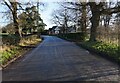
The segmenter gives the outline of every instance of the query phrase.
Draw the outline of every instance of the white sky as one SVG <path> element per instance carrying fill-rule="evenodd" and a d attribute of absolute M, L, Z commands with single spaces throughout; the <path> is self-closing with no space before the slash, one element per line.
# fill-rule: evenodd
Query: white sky
<path fill-rule="evenodd" d="M 49 2 L 49 4 L 47 1 L 47 5 L 44 10 L 45 11 L 41 11 L 41 13 L 40 11 L 41 17 L 43 20 L 45 24 L 46 22 L 47 26 L 44 28 L 48 29 L 50 28 L 55 24 L 52 24 L 52 19 L 51 21 L 52 17 L 51 15 L 53 11 L 59 7 L 57 3 L 53 2 Z"/>

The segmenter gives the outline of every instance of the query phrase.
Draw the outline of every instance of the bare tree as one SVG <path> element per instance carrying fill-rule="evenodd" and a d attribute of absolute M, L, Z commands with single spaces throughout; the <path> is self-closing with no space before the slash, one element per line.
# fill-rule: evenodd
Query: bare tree
<path fill-rule="evenodd" d="M 81 29 L 81 32 L 86 33 L 87 30 L 85 29 L 88 27 L 89 23 L 89 19 L 90 15 L 89 17 L 90 12 L 89 14 L 90 8 L 88 6 L 87 2 L 82 2 L 79 0 L 77 1 L 79 2 L 66 2 L 67 6 L 64 6 L 64 4 L 62 5 L 73 13 L 71 14 L 70 15 L 71 22 L 75 22 L 76 26 Z"/>
<path fill-rule="evenodd" d="M 96 41 L 97 32 L 96 34 L 97 30 L 98 25 L 99 27 L 100 17 L 102 15 L 106 15 L 107 18 L 105 19 L 107 19 L 106 23 L 109 24 L 110 18 L 110 16 L 114 13 L 120 12 L 120 8 L 118 7 L 111 7 L 110 4 L 107 3 L 108 5 L 108 7 L 105 7 L 106 5 L 106 2 L 102 2 L 102 1 L 97 3 L 97 2 L 94 1 L 94 2 L 90 0 L 88 1 L 90 2 L 80 2 L 80 1 L 76 3 L 77 2 L 67 2 L 72 5 L 74 6 L 68 6 L 65 8 L 70 9 L 72 10 L 70 11 L 75 10 L 76 10 L 75 12 L 79 11 L 80 15 L 78 18 L 79 18 L 79 22 L 80 22 L 82 28 L 81 28 L 83 32 L 85 31 L 87 26 L 86 23 L 89 23 L 87 19 L 86 11 L 87 13 L 86 8 L 88 11 L 90 7 L 91 14 L 90 23 L 91 21 L 91 26 L 90 33 L 91 31 L 90 36 L 90 41 Z"/>
<path fill-rule="evenodd" d="M 21 35 L 18 25 L 17 19 L 18 19 L 17 15 L 17 11 L 18 7 L 17 9 L 18 2 L 15 0 L 14 1 L 8 0 L 10 2 L 8 2 L 5 0 L 3 0 L 3 1 L 7 7 L 8 7 L 12 14 L 13 18 L 14 25 L 15 29 L 16 29 L 15 34 L 21 37 Z"/>
<path fill-rule="evenodd" d="M 100 16 L 104 14 L 105 15 L 110 15 L 114 13 L 120 12 L 120 8 L 118 7 L 108 8 L 104 8 L 105 4 L 105 2 L 101 2 L 98 4 L 95 2 L 89 2 L 88 4 L 90 7 L 92 14 L 92 16 L 90 20 L 92 25 L 91 26 L 91 32 L 90 37 L 90 41 L 96 41 L 96 34 L 97 36 L 96 30 L 99 25 L 100 17 Z"/>
<path fill-rule="evenodd" d="M 67 33 L 70 19 L 69 13 L 70 13 L 66 8 L 61 6 L 61 8 L 53 12 L 52 17 L 53 15 L 52 21 L 57 25 L 58 25 L 62 26 L 63 30 L 63 33 Z"/>

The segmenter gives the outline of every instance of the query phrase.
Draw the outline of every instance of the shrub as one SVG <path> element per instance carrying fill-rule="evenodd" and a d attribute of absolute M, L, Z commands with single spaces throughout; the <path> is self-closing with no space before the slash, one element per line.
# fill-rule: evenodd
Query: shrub
<path fill-rule="evenodd" d="M 19 43 L 20 39 L 19 37 L 13 34 L 9 34 L 7 35 L 2 35 L 2 43 L 6 45 L 17 45 Z"/>
<path fill-rule="evenodd" d="M 75 41 L 85 41 L 85 40 L 87 36 L 87 34 L 80 32 L 82 33 L 72 33 L 60 34 L 57 35 L 58 37 L 70 40 Z"/>

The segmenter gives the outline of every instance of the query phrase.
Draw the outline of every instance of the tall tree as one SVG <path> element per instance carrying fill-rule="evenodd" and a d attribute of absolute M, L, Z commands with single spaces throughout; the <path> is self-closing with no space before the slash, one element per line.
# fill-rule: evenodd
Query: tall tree
<path fill-rule="evenodd" d="M 68 29 L 68 23 L 70 19 L 69 18 L 69 11 L 65 8 L 61 8 L 63 9 L 59 9 L 53 12 L 52 17 L 53 15 L 53 19 L 52 19 L 55 24 L 58 25 L 62 26 L 62 29 L 63 33 L 67 33 Z"/>
<path fill-rule="evenodd" d="M 98 2 L 100 3 L 93 2 L 89 2 L 88 4 L 90 7 L 92 14 L 92 16 L 90 20 L 92 25 L 91 26 L 91 32 L 90 37 L 90 41 L 96 41 L 96 34 L 97 36 L 96 30 L 99 25 L 100 17 L 100 16 L 104 14 L 105 15 L 111 15 L 111 14 L 120 12 L 120 8 L 118 7 L 108 8 L 104 8 L 105 4 L 105 2 Z"/>
<path fill-rule="evenodd" d="M 100 15 L 100 10 L 103 4 L 102 2 L 98 4 L 95 3 L 97 2 L 89 2 L 90 10 L 91 8 L 92 17 L 90 18 L 91 24 L 91 29 L 90 33 L 91 31 L 90 37 L 90 41 L 96 41 L 96 33 L 97 35 L 96 31 L 98 26 L 99 26 L 100 17 L 101 13 Z"/>
<path fill-rule="evenodd" d="M 80 23 L 81 23 L 82 31 L 84 32 L 87 26 L 86 27 L 86 22 L 89 21 L 85 19 L 87 19 L 85 14 L 86 14 L 85 8 L 86 10 L 86 8 L 89 9 L 90 8 L 91 14 L 90 23 L 91 21 L 91 26 L 90 33 L 91 31 L 90 35 L 90 39 L 88 40 L 92 41 L 96 41 L 97 31 L 97 27 L 99 26 L 100 18 L 101 15 L 106 15 L 108 19 L 108 16 L 112 16 L 110 15 L 114 13 L 120 12 L 120 8 L 118 7 L 104 7 L 106 6 L 106 2 L 105 1 L 103 2 L 104 1 L 96 2 L 94 1 L 96 0 L 89 0 L 89 2 L 86 2 L 86 0 L 84 2 L 80 2 L 80 0 L 78 0 L 78 3 L 72 2 L 67 2 L 72 5 L 74 6 L 68 6 L 67 8 L 72 10 L 76 10 L 76 13 L 79 9 L 80 10 L 81 16 L 79 16 L 83 18 L 79 19 Z M 107 23 L 108 25 L 109 23 L 109 19 L 106 20 L 108 20 Z M 76 8 L 79 6 L 80 9 Z"/>
<path fill-rule="evenodd" d="M 77 1 L 79 2 L 66 2 L 67 6 L 64 6 L 64 4 L 62 5 L 73 13 L 69 15 L 71 16 L 69 16 L 71 20 L 69 21 L 74 22 L 72 21 L 76 22 L 74 23 L 76 26 L 77 27 L 82 30 L 81 31 L 81 32 L 86 33 L 86 28 L 88 25 L 89 24 L 88 19 L 88 14 L 86 13 L 89 13 L 89 10 L 87 6 L 87 2 L 82 2 L 79 0 Z M 73 15 L 74 15 L 74 16 L 73 17 Z"/>
<path fill-rule="evenodd" d="M 17 17 L 17 9 L 19 9 L 17 8 L 18 2 L 15 0 L 14 1 L 8 0 L 8 2 L 6 0 L 3 0 L 4 3 L 5 3 L 5 5 L 9 8 L 10 11 L 11 11 L 13 17 L 14 26 L 16 30 L 15 32 L 16 35 L 20 36 L 20 37 L 22 37 L 21 33 L 20 33 L 19 24 L 18 24 L 17 19 L 19 18 Z M 9 3 L 8 3 L 9 2 Z"/>

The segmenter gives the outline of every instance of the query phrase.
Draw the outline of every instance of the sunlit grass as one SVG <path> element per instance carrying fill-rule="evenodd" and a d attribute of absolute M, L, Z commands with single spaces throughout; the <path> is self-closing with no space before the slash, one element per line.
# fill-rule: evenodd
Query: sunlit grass
<path fill-rule="evenodd" d="M 106 43 L 102 42 L 90 42 L 88 41 L 81 44 L 86 48 L 92 50 L 90 49 L 97 51 L 98 52 L 102 52 L 100 53 L 106 54 L 106 56 L 110 57 L 116 60 L 116 61 L 120 61 L 120 55 L 118 53 L 120 50 L 119 48 L 118 50 L 119 46 L 115 44 Z"/>
<path fill-rule="evenodd" d="M 20 46 L 33 46 L 41 42 L 41 40 L 37 35 L 33 35 L 22 38 L 19 42 L 18 40 L 19 43 L 16 42 L 14 45 L 13 41 L 14 43 L 15 41 L 13 40 L 19 39 L 13 35 L 14 36 L 11 35 L 7 36 L 6 34 L 5 37 L 2 37 L 6 39 L 2 39 L 5 41 L 3 41 L 3 45 L 1 46 L 0 46 L 2 49 L 0 51 L 0 62 L 1 66 L 5 65 L 6 64 L 13 59 L 19 56 L 24 53 L 28 50 L 32 48 L 24 48 Z"/>
<path fill-rule="evenodd" d="M 36 36 L 32 36 L 27 38 L 22 38 L 19 44 L 21 46 L 27 46 L 34 45 L 40 42 L 42 40 Z"/>
<path fill-rule="evenodd" d="M 1 65 L 3 65 L 15 57 L 17 57 L 21 49 L 19 48 L 21 47 L 15 46 L 4 46 L 2 50 L 0 52 L 1 56 L 0 54 L 0 61 Z"/>

